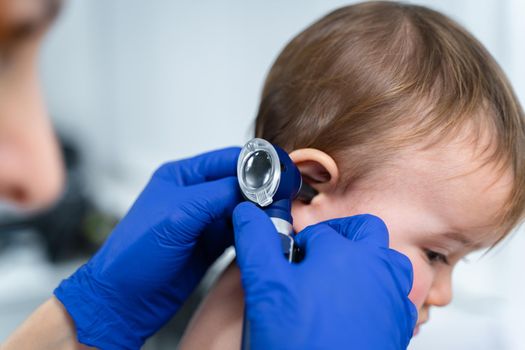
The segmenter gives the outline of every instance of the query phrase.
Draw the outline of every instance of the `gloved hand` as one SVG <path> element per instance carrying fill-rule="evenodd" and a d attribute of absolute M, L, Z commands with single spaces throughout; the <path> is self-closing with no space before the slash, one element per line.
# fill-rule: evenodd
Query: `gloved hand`
<path fill-rule="evenodd" d="M 224 250 L 234 242 L 231 227 L 231 215 L 234 207 L 242 199 L 235 174 L 239 148 L 229 148 L 163 165 L 157 170 L 126 216 L 117 226 L 99 251 L 70 277 L 62 282 L 54 293 L 74 320 L 79 341 L 84 344 L 104 349 L 139 349 L 149 335 L 156 331 L 173 316 L 200 280 L 207 269 Z"/>
<path fill-rule="evenodd" d="M 372 215 L 361 215 L 332 220 L 308 227 L 297 235 L 297 244 L 305 250 L 305 259 L 297 264 L 289 264 L 283 256 L 278 235 L 272 223 L 265 213 L 251 203 L 240 203 L 234 211 L 233 216 L 237 262 L 240 268 L 245 295 L 246 315 L 249 321 L 250 348 L 254 350 L 265 349 L 369 349 L 377 350 L 405 349 L 410 341 L 417 318 L 417 310 L 408 298 L 412 283 L 412 267 L 408 257 L 388 248 L 388 231 L 382 220 Z"/>

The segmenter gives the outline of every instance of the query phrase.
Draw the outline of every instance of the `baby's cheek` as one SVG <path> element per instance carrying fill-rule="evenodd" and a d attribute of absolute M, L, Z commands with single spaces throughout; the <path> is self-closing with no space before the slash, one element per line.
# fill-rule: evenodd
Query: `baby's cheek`
<path fill-rule="evenodd" d="M 416 307 L 419 312 L 424 304 L 431 289 L 433 276 L 433 272 L 426 259 L 422 254 L 419 248 L 411 245 L 404 245 L 395 240 L 393 235 L 391 242 L 390 247 L 400 252 L 408 257 L 412 263 L 413 273 L 413 282 L 411 291 L 409 295 L 409 298 Z"/>
<path fill-rule="evenodd" d="M 423 306 L 431 288 L 432 282 L 432 271 L 429 271 L 429 267 L 426 261 L 422 257 L 417 255 L 413 256 L 406 254 L 410 259 L 412 263 L 414 273 L 413 284 L 412 289 L 409 295 L 409 298 L 419 311 Z"/>

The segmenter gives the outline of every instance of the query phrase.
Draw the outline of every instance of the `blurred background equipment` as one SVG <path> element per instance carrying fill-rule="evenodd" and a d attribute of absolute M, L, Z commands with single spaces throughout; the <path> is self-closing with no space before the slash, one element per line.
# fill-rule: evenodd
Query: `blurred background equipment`
<path fill-rule="evenodd" d="M 63 146 L 68 164 L 68 188 L 62 200 L 50 211 L 34 217 L 0 219 L 0 342 L 43 301 L 48 298 L 55 286 L 85 260 L 110 231 L 116 219 L 124 214 L 158 165 L 169 160 L 228 145 L 243 145 L 252 135 L 251 128 L 264 78 L 272 62 L 287 41 L 315 19 L 336 8 L 356 1 L 328 0 L 251 1 L 233 0 L 212 1 L 168 0 L 69 0 L 46 40 L 40 67 L 49 108 L 55 124 L 63 136 Z M 481 350 L 525 350 L 521 310 L 525 310 L 525 280 L 521 278 L 525 259 L 525 232 L 520 231 L 487 256 L 473 255 L 468 263 L 461 263 L 455 274 L 454 300 L 449 307 L 432 312 L 431 321 L 413 341 L 410 350 L 474 349 Z M 521 101 L 525 102 L 525 47 L 523 43 L 525 2 L 518 0 L 420 0 L 411 2 L 425 5 L 445 13 L 458 21 L 474 34 L 492 53 L 510 78 Z M 224 260 L 216 266 L 183 309 L 159 334 L 148 342 L 144 349 L 172 349 L 199 299 L 223 265 Z"/>

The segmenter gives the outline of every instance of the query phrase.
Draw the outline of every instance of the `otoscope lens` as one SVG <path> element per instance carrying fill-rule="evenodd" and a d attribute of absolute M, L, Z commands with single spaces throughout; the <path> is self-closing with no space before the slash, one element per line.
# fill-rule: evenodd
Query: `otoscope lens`
<path fill-rule="evenodd" d="M 273 201 L 273 197 L 278 189 L 281 178 L 281 172 L 279 156 L 274 146 L 264 139 L 254 138 L 246 143 L 239 154 L 237 165 L 237 173 L 239 185 L 244 197 L 262 207 L 270 205 Z"/>
<path fill-rule="evenodd" d="M 272 173 L 272 168 L 271 155 L 264 151 L 260 150 L 252 153 L 246 162 L 244 167 L 243 176 L 245 183 L 252 188 L 259 188 L 265 184 L 269 181 Z"/>

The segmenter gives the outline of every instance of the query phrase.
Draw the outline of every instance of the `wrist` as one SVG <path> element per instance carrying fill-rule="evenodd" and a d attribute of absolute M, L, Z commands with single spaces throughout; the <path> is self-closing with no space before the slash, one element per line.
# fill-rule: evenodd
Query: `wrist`
<path fill-rule="evenodd" d="M 91 348 L 81 344 L 77 341 L 76 332 L 73 321 L 61 303 L 55 298 L 50 298 L 35 311 L 0 347 L 3 350 L 33 349 L 38 350 L 86 350 Z"/>
<path fill-rule="evenodd" d="M 54 291 L 54 295 L 64 307 L 71 318 L 75 327 L 78 341 L 83 344 L 104 349 L 139 349 L 143 344 L 145 340 L 145 336 L 141 336 L 140 332 L 132 331 L 129 326 L 118 313 L 113 310 L 106 299 L 101 297 L 97 293 L 97 287 L 93 286 L 91 278 L 88 272 L 85 264 L 80 269 L 67 279 L 63 280 L 60 284 Z"/>

